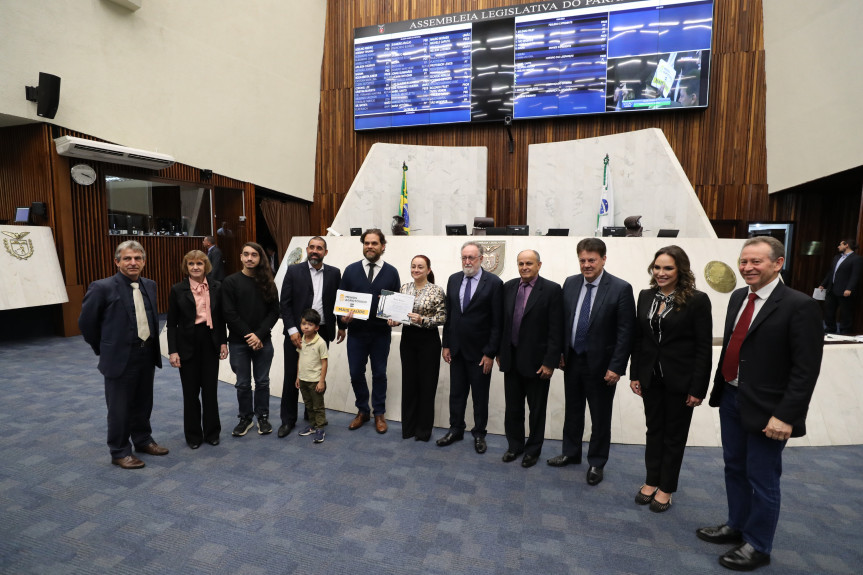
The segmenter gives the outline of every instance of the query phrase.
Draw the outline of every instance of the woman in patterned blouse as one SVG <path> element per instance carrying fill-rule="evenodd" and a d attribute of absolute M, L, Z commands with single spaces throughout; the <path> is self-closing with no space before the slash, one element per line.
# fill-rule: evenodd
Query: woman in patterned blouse
<path fill-rule="evenodd" d="M 403 327 L 400 348 L 402 371 L 402 435 L 405 440 L 413 436 L 418 441 L 426 441 L 430 439 L 434 421 L 434 407 L 440 367 L 441 341 L 438 328 L 446 322 L 445 291 L 435 284 L 429 258 L 419 254 L 411 260 L 411 275 L 414 280 L 401 286 L 400 293 L 415 296 L 413 312 L 409 314 L 410 324 Z M 398 322 L 390 321 L 390 325 L 397 326 Z"/>

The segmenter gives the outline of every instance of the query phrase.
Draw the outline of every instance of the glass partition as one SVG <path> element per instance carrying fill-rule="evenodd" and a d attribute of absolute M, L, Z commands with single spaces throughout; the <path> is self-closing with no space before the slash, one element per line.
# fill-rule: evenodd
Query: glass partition
<path fill-rule="evenodd" d="M 210 189 L 186 184 L 143 180 L 119 176 L 107 175 L 106 180 L 109 234 L 119 235 L 203 236 L 212 234 L 211 197 Z"/>

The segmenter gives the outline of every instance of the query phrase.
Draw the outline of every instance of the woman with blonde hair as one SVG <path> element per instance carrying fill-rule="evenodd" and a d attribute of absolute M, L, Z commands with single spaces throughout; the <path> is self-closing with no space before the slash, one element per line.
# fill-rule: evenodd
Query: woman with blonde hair
<path fill-rule="evenodd" d="M 190 448 L 197 449 L 203 441 L 218 446 L 221 429 L 217 395 L 219 360 L 227 357 L 228 353 L 225 323 L 223 319 L 220 295 L 220 281 L 208 280 L 207 275 L 212 269 L 210 261 L 202 251 L 192 250 L 184 256 L 181 268 L 186 277 L 171 288 L 167 318 L 167 334 L 170 365 L 179 369 L 184 401 L 184 435 Z"/>

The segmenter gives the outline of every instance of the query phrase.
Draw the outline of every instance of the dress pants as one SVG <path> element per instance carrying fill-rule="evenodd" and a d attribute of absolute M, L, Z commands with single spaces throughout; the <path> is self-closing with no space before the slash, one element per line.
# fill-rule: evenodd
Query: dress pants
<path fill-rule="evenodd" d="M 437 328 L 430 329 L 413 326 L 403 326 L 402 331 L 400 353 L 402 369 L 402 438 L 418 437 L 423 440 L 430 438 L 434 423 L 435 397 L 439 379 L 441 344 L 440 336 Z"/>
<path fill-rule="evenodd" d="M 738 388 L 725 383 L 720 406 L 720 421 L 725 471 L 725 479 L 729 513 L 727 522 L 728 526 L 741 531 L 744 540 L 760 552 L 769 554 L 772 548 L 781 505 L 780 481 L 782 470 L 782 452 L 787 442 L 767 438 L 765 434 L 748 432 L 742 426 L 738 409 Z"/>
<path fill-rule="evenodd" d="M 523 453 L 537 457 L 540 455 L 544 438 L 545 424 L 550 381 L 536 377 L 526 378 L 514 371 L 504 372 L 505 408 L 505 433 L 508 444 L 508 451 L 517 454 Z M 526 399 L 529 410 L 529 435 L 526 442 L 524 432 L 525 406 Z"/>
<path fill-rule="evenodd" d="M 269 417 L 269 372 L 274 354 L 274 350 L 271 340 L 267 340 L 259 350 L 253 350 L 245 343 L 229 343 L 230 363 L 232 369 L 236 375 L 236 386 L 239 409 L 239 417 L 244 418 L 250 418 L 254 415 L 261 417 Z M 253 393 L 251 381 L 254 375 L 255 387 Z"/>
<path fill-rule="evenodd" d="M 610 453 L 612 409 L 616 385 L 608 386 L 603 379 L 604 375 L 591 375 L 588 368 L 586 355 L 572 352 L 564 370 L 565 414 L 563 433 L 563 455 L 580 459 L 582 454 L 582 440 L 584 431 L 585 407 L 586 402 L 590 412 L 592 426 L 587 458 L 589 465 L 602 468 L 607 462 Z"/>
<path fill-rule="evenodd" d="M 654 376 L 647 386 L 642 389 L 647 429 L 645 447 L 646 484 L 659 487 L 664 493 L 673 493 L 677 491 L 680 471 L 694 408 L 686 405 L 688 394 L 669 390 L 658 376 Z"/>
<path fill-rule="evenodd" d="M 298 406 L 300 390 L 296 388 L 296 384 L 298 364 L 298 356 L 297 349 L 294 345 L 290 337 L 286 334 L 284 339 L 283 352 L 284 374 L 283 381 L 282 396 L 280 402 L 280 417 L 282 425 L 295 426 L 298 418 Z"/>
<path fill-rule="evenodd" d="M 386 411 L 387 371 L 387 363 L 391 340 L 391 331 L 387 330 L 381 330 L 353 332 L 349 331 L 347 342 L 347 351 L 351 383 L 356 399 L 355 404 L 359 412 L 366 414 L 370 413 L 368 384 L 366 378 L 366 366 L 370 359 L 372 372 L 372 382 L 371 405 L 375 415 L 383 416 Z"/>
<path fill-rule="evenodd" d="M 181 365 L 179 369 L 184 401 L 184 431 L 186 442 L 193 444 L 201 444 L 204 440 L 211 441 L 218 439 L 221 431 L 218 403 L 218 380 L 219 360 L 218 351 L 214 346 L 210 328 L 205 323 L 195 324 L 192 336 L 194 351 L 191 359 L 181 359 Z"/>
<path fill-rule="evenodd" d="M 465 415 L 468 395 L 472 393 L 474 416 L 474 426 L 471 431 L 473 437 L 485 437 L 487 432 L 488 408 L 491 373 L 484 374 L 478 359 L 474 361 L 465 359 L 461 354 L 451 356 L 450 371 L 450 398 L 449 402 L 450 414 L 450 433 L 457 437 L 463 437 L 466 426 Z"/>
<path fill-rule="evenodd" d="M 827 333 L 850 334 L 853 332 L 853 328 L 855 311 L 854 307 L 856 295 L 849 297 L 834 294 L 832 290 L 828 290 L 825 297 L 824 316 L 825 329 Z M 837 309 L 839 313 L 838 330 L 836 321 Z"/>
<path fill-rule="evenodd" d="M 107 407 L 107 443 L 113 459 L 123 458 L 132 454 L 132 443 L 138 449 L 153 442 L 150 421 L 153 404 L 153 387 L 155 367 L 153 360 L 153 346 L 158 344 L 151 337 L 144 346 L 132 346 L 126 368 L 121 376 L 114 378 L 105 377 L 105 395 Z"/>

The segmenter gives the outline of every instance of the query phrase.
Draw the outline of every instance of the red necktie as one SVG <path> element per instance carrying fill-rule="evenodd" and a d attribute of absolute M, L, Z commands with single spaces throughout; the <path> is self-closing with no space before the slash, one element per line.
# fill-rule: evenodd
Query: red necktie
<path fill-rule="evenodd" d="M 734 329 L 726 350 L 722 367 L 722 375 L 726 382 L 734 381 L 738 376 L 740 349 L 751 323 L 754 311 L 754 304 L 755 300 L 758 296 L 753 292 L 748 295 L 749 300 L 740 317 Z"/>

